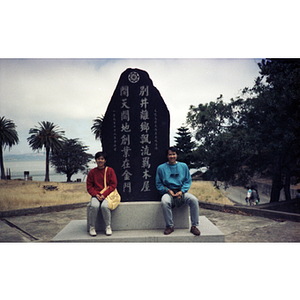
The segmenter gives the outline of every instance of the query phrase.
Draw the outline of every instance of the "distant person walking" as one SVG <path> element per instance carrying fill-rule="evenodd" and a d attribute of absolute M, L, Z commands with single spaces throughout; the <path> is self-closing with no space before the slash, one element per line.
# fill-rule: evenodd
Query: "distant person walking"
<path fill-rule="evenodd" d="M 214 181 L 214 187 L 218 189 L 219 189 L 218 182 L 218 180 L 215 176 Z"/>
<path fill-rule="evenodd" d="M 251 206 L 259 204 L 260 200 L 259 195 L 257 190 L 254 186 L 250 186 L 252 187 L 247 191 L 247 195 L 245 199 L 246 203 Z"/>
<path fill-rule="evenodd" d="M 182 162 L 177 162 L 177 149 L 174 147 L 168 147 L 167 154 L 168 162 L 162 164 L 158 166 L 156 174 L 156 187 L 162 196 L 161 201 L 163 213 L 166 224 L 166 228 L 164 232 L 165 235 L 171 234 L 174 230 L 172 208 L 181 206 L 186 203 L 189 205 L 191 218 L 191 228 L 190 232 L 195 235 L 200 235 L 200 231 L 197 227 L 199 224 L 199 202 L 196 197 L 188 192 L 192 182 L 190 172 L 187 165 Z"/>
<path fill-rule="evenodd" d="M 97 235 L 95 228 L 97 216 L 100 207 L 101 211 L 106 227 L 106 235 L 112 235 L 111 222 L 111 212 L 108 201 L 105 198 L 112 192 L 116 189 L 117 185 L 117 180 L 116 175 L 114 171 L 111 167 L 106 167 L 106 155 L 102 152 L 97 152 L 95 156 L 97 167 L 92 169 L 87 176 L 87 180 L 86 184 L 88 193 L 92 196 L 90 204 L 89 215 L 89 232 L 92 237 Z M 105 169 L 107 168 L 106 180 L 108 189 L 103 192 L 101 192 L 104 188 L 104 183 Z"/>

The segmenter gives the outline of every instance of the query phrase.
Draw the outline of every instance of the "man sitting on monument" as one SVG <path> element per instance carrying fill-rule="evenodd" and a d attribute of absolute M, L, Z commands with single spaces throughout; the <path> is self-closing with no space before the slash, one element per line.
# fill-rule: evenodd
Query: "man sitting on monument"
<path fill-rule="evenodd" d="M 161 200 L 164 218 L 166 223 L 166 228 L 164 232 L 165 235 L 171 234 L 174 230 L 172 208 L 180 206 L 187 203 L 190 207 L 191 223 L 191 228 L 190 232 L 198 236 L 201 234 L 197 227 L 199 224 L 199 201 L 194 195 L 187 193 L 191 185 L 191 176 L 187 165 L 182 162 L 177 162 L 177 149 L 174 147 L 169 147 L 167 153 L 168 162 L 162 164 L 158 166 L 156 174 L 156 186 L 158 190 L 162 195 Z"/>
<path fill-rule="evenodd" d="M 96 236 L 97 234 L 95 229 L 97 216 L 100 206 L 104 222 L 106 226 L 106 235 L 112 235 L 111 224 L 111 211 L 108 202 L 105 198 L 112 192 L 116 189 L 117 185 L 117 180 L 116 175 L 114 171 L 111 167 L 107 167 L 106 178 L 106 182 L 108 187 L 105 191 L 101 192 L 104 188 L 104 179 L 106 164 L 106 155 L 102 152 L 97 152 L 95 155 L 95 159 L 98 167 L 92 169 L 88 174 L 86 184 L 88 193 L 92 196 L 90 204 L 89 215 L 89 232 L 91 236 Z"/>

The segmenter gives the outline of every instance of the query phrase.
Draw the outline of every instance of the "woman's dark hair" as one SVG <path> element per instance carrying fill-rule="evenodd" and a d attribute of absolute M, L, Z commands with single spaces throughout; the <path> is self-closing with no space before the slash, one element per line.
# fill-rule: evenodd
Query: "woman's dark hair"
<path fill-rule="evenodd" d="M 97 152 L 95 155 L 95 160 L 100 157 L 103 156 L 104 159 L 107 160 L 107 157 L 106 153 L 102 152 Z"/>
<path fill-rule="evenodd" d="M 166 152 L 166 155 L 168 155 L 168 152 L 171 151 L 176 153 L 177 154 L 178 154 L 178 150 L 175 146 L 171 146 L 171 148 L 170 146 Z"/>

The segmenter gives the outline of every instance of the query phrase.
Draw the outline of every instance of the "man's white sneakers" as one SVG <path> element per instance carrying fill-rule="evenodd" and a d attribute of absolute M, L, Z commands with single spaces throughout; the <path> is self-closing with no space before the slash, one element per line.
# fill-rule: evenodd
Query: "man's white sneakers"
<path fill-rule="evenodd" d="M 112 230 L 110 225 L 106 226 L 106 235 L 110 236 L 111 234 L 112 236 Z"/>
<path fill-rule="evenodd" d="M 90 226 L 89 233 L 91 236 L 96 236 L 97 234 L 94 227 L 92 226 Z"/>

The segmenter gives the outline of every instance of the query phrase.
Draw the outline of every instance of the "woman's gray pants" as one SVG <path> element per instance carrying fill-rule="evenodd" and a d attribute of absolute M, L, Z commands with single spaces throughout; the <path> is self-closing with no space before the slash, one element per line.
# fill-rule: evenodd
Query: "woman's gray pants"
<path fill-rule="evenodd" d="M 89 226 L 90 226 L 96 227 L 96 222 L 99 209 L 101 206 L 101 211 L 103 218 L 104 222 L 106 226 L 111 225 L 111 210 L 109 209 L 108 202 L 105 198 L 101 203 L 96 197 L 92 197 L 91 199 L 89 213 L 89 222 L 90 222 Z"/>

